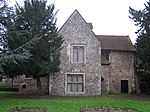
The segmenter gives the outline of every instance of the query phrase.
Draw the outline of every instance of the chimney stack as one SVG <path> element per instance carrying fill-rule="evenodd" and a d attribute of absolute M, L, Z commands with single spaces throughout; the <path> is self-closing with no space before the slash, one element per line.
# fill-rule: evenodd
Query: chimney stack
<path fill-rule="evenodd" d="M 88 26 L 92 31 L 93 27 L 92 23 L 88 22 L 87 23 Z"/>

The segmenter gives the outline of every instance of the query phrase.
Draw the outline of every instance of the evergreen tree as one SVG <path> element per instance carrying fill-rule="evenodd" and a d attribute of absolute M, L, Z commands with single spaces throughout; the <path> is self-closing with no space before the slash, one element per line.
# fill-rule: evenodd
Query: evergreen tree
<path fill-rule="evenodd" d="M 18 62 L 22 62 L 28 59 L 31 55 L 28 50 L 25 49 L 25 47 L 31 45 L 31 43 L 33 44 L 35 40 L 38 40 L 36 39 L 30 40 L 29 42 L 22 44 L 24 45 L 19 46 L 12 50 L 9 49 L 8 42 L 8 38 L 10 38 L 8 34 L 8 32 L 13 26 L 13 21 L 15 17 L 14 11 L 12 7 L 8 7 L 7 2 L 7 0 L 0 0 L 0 72 L 3 73 L 4 71 L 4 66 L 5 66 L 9 64 L 18 64 Z"/>
<path fill-rule="evenodd" d="M 142 10 L 137 11 L 130 7 L 129 11 L 131 15 L 130 18 L 134 20 L 136 26 L 138 26 L 141 28 L 136 32 L 138 36 L 138 37 L 136 41 L 135 45 L 137 56 L 137 73 L 143 77 L 145 77 L 150 80 L 150 3 L 148 0 L 147 4 L 143 4 L 145 5 L 145 8 Z"/>
<path fill-rule="evenodd" d="M 41 84 L 41 77 L 45 77 L 49 75 L 50 74 L 54 74 L 58 72 L 59 72 L 59 62 L 60 64 L 59 58 L 61 46 L 63 42 L 63 38 L 59 36 L 57 32 L 56 19 L 55 17 L 57 12 L 54 12 L 55 6 L 54 8 L 54 4 L 48 5 L 47 4 L 47 0 L 25 0 L 24 2 L 24 6 L 22 7 L 17 4 L 16 7 L 16 18 L 14 22 L 14 26 L 13 27 L 9 32 L 12 38 L 8 40 L 10 50 L 11 49 L 12 50 L 32 39 L 35 37 L 42 37 L 38 43 L 33 45 L 30 49 L 30 51 L 32 55 L 31 59 L 27 62 L 21 64 L 21 67 L 19 67 L 20 71 L 24 72 L 27 76 L 31 76 L 36 79 L 39 92 L 39 94 L 43 94 L 43 92 Z"/>

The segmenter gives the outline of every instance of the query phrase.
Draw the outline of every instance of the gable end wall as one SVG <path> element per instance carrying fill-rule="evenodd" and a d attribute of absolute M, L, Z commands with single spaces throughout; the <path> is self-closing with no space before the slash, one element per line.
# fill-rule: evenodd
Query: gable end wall
<path fill-rule="evenodd" d="M 63 44 L 63 48 L 61 51 L 61 63 L 60 67 L 61 71 L 60 74 L 55 77 L 53 81 L 51 94 L 68 95 L 100 95 L 101 93 L 101 83 L 100 64 L 100 53 L 101 48 L 100 43 L 96 38 L 94 34 L 88 26 L 84 19 L 81 16 L 76 10 L 70 17 L 67 21 L 63 26 L 59 32 L 62 37 L 64 37 L 65 41 Z M 74 73 L 80 74 L 78 73 L 84 74 L 84 91 L 83 93 L 71 94 L 67 93 L 66 88 L 66 83 L 67 79 L 66 77 L 68 73 L 71 74 L 71 73 L 76 74 Z M 85 47 L 85 59 L 84 63 L 72 63 L 71 61 L 71 57 L 72 53 L 71 48 L 72 45 L 84 45 Z"/>

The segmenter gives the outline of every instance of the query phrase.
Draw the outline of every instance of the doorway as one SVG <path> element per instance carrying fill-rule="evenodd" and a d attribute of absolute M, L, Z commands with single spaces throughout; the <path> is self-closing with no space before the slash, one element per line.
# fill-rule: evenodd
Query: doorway
<path fill-rule="evenodd" d="M 148 80 L 141 80 L 140 83 L 140 93 L 143 94 L 149 94 L 150 92 L 150 84 Z"/>
<path fill-rule="evenodd" d="M 121 93 L 128 93 L 128 80 L 121 80 Z"/>

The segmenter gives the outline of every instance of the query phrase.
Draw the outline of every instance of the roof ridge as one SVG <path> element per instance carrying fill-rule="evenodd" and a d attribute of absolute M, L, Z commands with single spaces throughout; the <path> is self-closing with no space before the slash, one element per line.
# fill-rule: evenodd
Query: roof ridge
<path fill-rule="evenodd" d="M 100 43 L 101 41 L 102 45 L 102 49 L 112 50 L 123 51 L 136 51 L 132 42 L 131 41 L 129 36 L 123 36 L 109 35 L 96 35 L 96 36 Z"/>
<path fill-rule="evenodd" d="M 103 36 L 112 37 L 110 36 L 117 37 L 129 37 L 129 35 L 95 35 L 98 36 Z"/>

